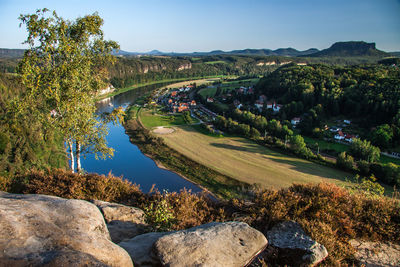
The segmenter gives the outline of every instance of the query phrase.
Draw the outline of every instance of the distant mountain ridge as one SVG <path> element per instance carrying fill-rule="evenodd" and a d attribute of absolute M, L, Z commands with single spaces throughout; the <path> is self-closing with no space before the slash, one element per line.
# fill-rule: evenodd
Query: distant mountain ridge
<path fill-rule="evenodd" d="M 19 58 L 23 57 L 25 50 L 26 49 L 12 49 L 0 48 L 0 58 Z"/>
<path fill-rule="evenodd" d="M 361 41 L 349 41 L 347 42 L 338 42 L 334 43 L 331 47 L 312 54 L 307 56 L 314 57 L 343 57 L 366 56 L 370 56 L 381 57 L 390 56 L 390 54 L 380 50 L 376 49 L 376 43 L 369 43 Z"/>
<path fill-rule="evenodd" d="M 369 43 L 362 41 L 349 41 L 347 42 L 337 42 L 327 49 L 319 50 L 315 48 L 312 48 L 302 51 L 297 50 L 293 48 L 280 48 L 275 50 L 267 49 L 248 49 L 227 51 L 217 50 L 206 52 L 179 53 L 171 52 L 162 52 L 158 50 L 153 50 L 145 53 L 137 52 L 130 52 L 122 50 L 117 51 L 113 51 L 113 54 L 117 56 L 141 56 L 145 55 L 154 56 L 203 56 L 226 55 L 260 56 L 277 56 L 300 57 L 378 57 L 399 56 L 400 52 L 393 52 L 389 53 L 376 49 L 376 43 Z M 0 48 L 0 58 L 18 58 L 23 56 L 24 49 L 4 49 Z"/>
<path fill-rule="evenodd" d="M 293 48 L 280 48 L 275 50 L 267 49 L 248 49 L 227 51 L 217 50 L 212 51 L 208 52 L 198 52 L 186 53 L 166 52 L 162 52 L 157 50 L 153 50 L 149 52 L 145 53 L 141 53 L 135 52 L 130 53 L 122 50 L 122 53 L 117 53 L 117 55 L 147 55 L 180 56 L 202 56 L 225 55 L 235 55 L 258 56 L 298 56 L 307 55 L 320 51 L 314 47 L 304 51 L 300 51 Z"/>

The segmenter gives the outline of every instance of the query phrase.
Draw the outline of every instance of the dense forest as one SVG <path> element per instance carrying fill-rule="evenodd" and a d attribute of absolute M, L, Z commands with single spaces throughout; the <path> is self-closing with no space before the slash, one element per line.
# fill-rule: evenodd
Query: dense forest
<path fill-rule="evenodd" d="M 305 66 L 299 66 L 292 64 L 282 67 L 260 80 L 256 87 L 259 94 L 264 94 L 270 99 L 274 99 L 285 106 L 280 113 L 286 118 L 302 116 L 301 128 L 306 134 L 317 128 L 321 127 L 327 120 L 341 116 L 353 121 L 359 126 L 370 131 L 387 131 L 387 140 L 382 141 L 378 137 L 373 140 L 377 145 L 386 148 L 400 144 L 400 70 L 397 66 L 373 65 L 338 67 L 318 64 Z"/>

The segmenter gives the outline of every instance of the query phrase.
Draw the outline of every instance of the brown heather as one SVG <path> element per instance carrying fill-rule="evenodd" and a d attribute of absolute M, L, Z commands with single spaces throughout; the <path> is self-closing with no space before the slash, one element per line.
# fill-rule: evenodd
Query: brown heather
<path fill-rule="evenodd" d="M 358 193 L 351 193 L 346 189 L 328 183 L 300 185 L 296 184 L 288 188 L 279 190 L 266 190 L 253 193 L 253 197 L 248 200 L 233 199 L 228 202 L 222 201 L 218 202 L 210 200 L 204 195 L 195 195 L 185 190 L 178 193 L 161 193 L 157 191 L 149 195 L 141 192 L 138 186 L 111 175 L 103 176 L 92 174 L 80 175 L 58 170 L 46 172 L 40 171 L 33 171 L 25 175 L 20 175 L 10 180 L 0 177 L 0 189 L 14 193 L 29 193 L 53 195 L 68 198 L 87 199 L 96 199 L 136 206 L 145 210 L 153 204 L 163 201 L 167 203 L 173 218 L 171 229 L 178 230 L 214 221 L 242 220 L 261 231 L 265 232 L 278 222 L 285 220 L 294 220 L 301 224 L 305 230 L 313 238 L 324 245 L 329 250 L 329 257 L 324 264 L 329 265 L 340 265 L 352 264 L 352 257 L 353 251 L 348 242 L 351 238 L 356 238 L 375 241 L 380 240 L 400 243 L 400 205 L 398 200 L 377 196 L 373 197 Z M 273 255 L 265 255 L 266 262 L 275 263 Z"/>

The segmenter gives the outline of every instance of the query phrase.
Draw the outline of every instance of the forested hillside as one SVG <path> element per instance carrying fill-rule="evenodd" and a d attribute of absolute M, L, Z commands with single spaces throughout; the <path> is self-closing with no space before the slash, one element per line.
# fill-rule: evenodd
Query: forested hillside
<path fill-rule="evenodd" d="M 6 175 L 13 174 L 17 172 L 23 172 L 33 167 L 41 168 L 48 167 L 61 167 L 65 166 L 66 160 L 62 153 L 63 149 L 62 140 L 59 140 L 56 133 L 44 131 L 35 120 L 24 121 L 18 120 L 8 112 L 8 105 L 11 105 L 13 98 L 21 94 L 24 90 L 20 77 L 16 75 L 0 73 L 0 175 Z"/>
<path fill-rule="evenodd" d="M 304 112 L 320 104 L 319 112 L 329 116 L 333 116 L 341 114 L 348 116 L 350 118 L 358 119 L 365 127 L 369 127 L 384 123 L 398 123 L 400 116 L 399 110 L 400 90 L 400 71 L 398 67 L 390 67 L 378 65 L 347 67 L 333 67 L 325 65 L 312 65 L 306 66 L 288 65 L 281 68 L 262 79 L 257 86 L 259 92 L 277 100 L 283 104 L 289 104 L 286 110 L 288 117 L 300 115 Z"/>
<path fill-rule="evenodd" d="M 263 94 L 285 105 L 280 114 L 289 119 L 298 116 L 302 116 L 302 122 L 299 127 L 305 132 L 311 133 L 313 129 L 321 127 L 328 120 L 339 116 L 351 120 L 364 129 L 365 137 L 370 137 L 375 144 L 383 148 L 398 145 L 400 138 L 400 70 L 397 66 L 374 65 L 343 67 L 323 65 L 312 65 L 306 66 L 288 65 L 280 68 L 264 78 L 256 85 L 259 94 Z M 378 131 L 384 131 L 374 138 L 375 126 Z M 372 132 L 372 136 L 367 136 Z"/>

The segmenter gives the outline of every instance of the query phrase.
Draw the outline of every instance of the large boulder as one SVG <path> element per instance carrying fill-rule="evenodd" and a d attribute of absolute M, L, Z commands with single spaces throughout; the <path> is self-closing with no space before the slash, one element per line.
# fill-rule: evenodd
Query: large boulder
<path fill-rule="evenodd" d="M 65 199 L 57 197 L 41 195 L 19 195 L 0 192 L 0 266 L 106 266 L 132 266 L 132 262 L 127 252 L 112 242 L 102 215 L 96 206 L 86 201 L 81 200 Z"/>
<path fill-rule="evenodd" d="M 291 266 L 312 266 L 317 264 L 324 260 L 328 255 L 326 248 L 322 245 L 313 240 L 307 235 L 299 224 L 293 221 L 285 221 L 275 226 L 269 231 L 267 232 L 267 236 L 270 246 L 277 249 L 277 252 L 279 260 L 282 264 L 287 264 Z"/>
<path fill-rule="evenodd" d="M 127 251 L 131 257 L 134 264 L 137 267 L 161 266 L 161 262 L 153 250 L 153 246 L 156 241 L 160 238 L 171 233 L 165 232 L 152 232 L 141 235 L 137 236 L 129 240 L 126 240 L 118 244 Z"/>
<path fill-rule="evenodd" d="M 228 222 L 224 223 L 211 223 L 192 228 L 187 230 L 177 231 L 161 237 L 154 244 L 154 250 L 163 265 L 170 266 L 243 266 L 247 264 L 259 253 L 265 248 L 268 242 L 263 234 L 245 223 L 239 222 Z"/>
<path fill-rule="evenodd" d="M 356 240 L 354 239 L 349 241 L 356 251 L 355 257 L 363 266 L 370 267 L 380 267 L 387 266 L 389 267 L 400 266 L 400 245 L 392 243 L 375 242 Z"/>
<path fill-rule="evenodd" d="M 104 218 L 106 221 L 107 225 L 111 238 L 114 243 L 119 243 L 123 240 L 132 238 L 143 233 L 148 232 L 149 227 L 145 220 L 145 213 L 140 209 L 119 204 L 106 202 L 97 200 L 91 201 L 98 207 L 103 214 Z"/>

